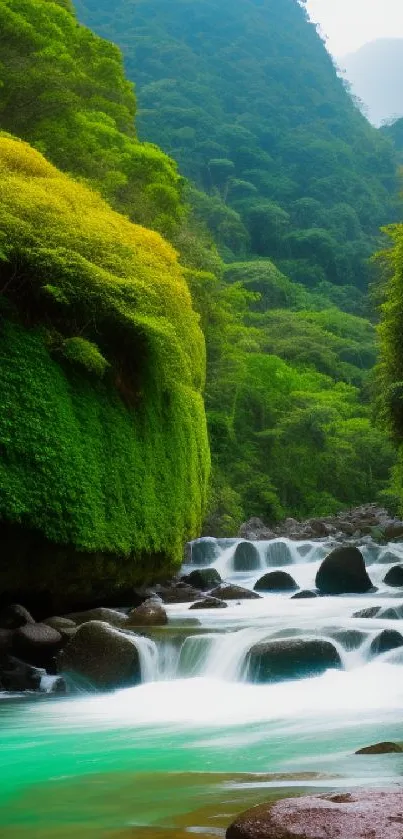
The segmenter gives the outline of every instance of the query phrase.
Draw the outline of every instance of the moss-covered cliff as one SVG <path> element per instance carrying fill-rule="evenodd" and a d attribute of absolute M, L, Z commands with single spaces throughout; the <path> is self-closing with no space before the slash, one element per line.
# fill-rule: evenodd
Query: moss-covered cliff
<path fill-rule="evenodd" d="M 204 341 L 175 252 L 159 235 L 134 224 L 111 210 L 99 195 L 60 172 L 25 143 L 4 134 L 0 136 L 0 255 L 1 259 L 0 384 L 2 407 L 0 414 L 0 515 L 3 522 L 19 524 L 20 531 L 41 533 L 49 540 L 86 552 L 101 552 L 110 559 L 85 566 L 99 587 L 99 577 L 119 585 L 148 578 L 180 562 L 182 542 L 199 531 L 210 464 L 201 391 L 204 379 Z M 44 580 L 34 575 L 38 588 L 82 585 L 82 572 L 65 551 L 63 562 Z M 10 555 L 0 571 L 0 588 L 13 588 L 41 559 L 27 552 L 23 568 L 15 566 Z"/>

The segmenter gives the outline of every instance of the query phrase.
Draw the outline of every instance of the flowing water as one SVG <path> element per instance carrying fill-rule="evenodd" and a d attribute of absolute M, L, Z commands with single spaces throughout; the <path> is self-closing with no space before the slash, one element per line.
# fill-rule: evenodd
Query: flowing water
<path fill-rule="evenodd" d="M 386 586 L 382 581 L 390 565 L 403 560 L 403 544 L 380 549 L 373 546 L 363 548 L 368 571 L 379 591 L 361 595 L 292 600 L 289 593 L 267 594 L 259 600 L 231 601 L 226 609 L 189 611 L 189 604 L 168 605 L 169 623 L 139 641 L 143 680 L 140 686 L 106 695 L 75 693 L 66 698 L 26 698 L 3 696 L 0 706 L 0 837 L 11 837 L 70 837 L 135 837 L 139 839 L 181 839 L 222 836 L 235 813 L 271 797 L 341 787 L 400 784 L 403 771 L 403 755 L 355 756 L 355 749 L 382 740 L 403 741 L 403 648 L 373 656 L 369 648 L 374 637 L 387 628 L 403 631 L 399 608 L 403 601 L 403 592 Z M 288 636 L 331 638 L 341 655 L 343 670 L 329 670 L 320 676 L 265 685 L 248 683 L 247 656 L 256 641 Z M 281 540 L 271 543 L 257 543 L 259 555 L 255 571 L 234 571 L 235 542 L 216 542 L 214 566 L 225 579 L 251 589 L 266 569 L 285 568 L 302 588 L 312 588 L 320 562 L 330 549 L 327 543 L 297 543 Z M 351 617 L 355 611 L 374 605 L 394 610 L 374 619 Z M 360 638 L 345 632 L 352 629 L 363 632 Z M 196 568 L 194 562 L 183 571 Z"/>

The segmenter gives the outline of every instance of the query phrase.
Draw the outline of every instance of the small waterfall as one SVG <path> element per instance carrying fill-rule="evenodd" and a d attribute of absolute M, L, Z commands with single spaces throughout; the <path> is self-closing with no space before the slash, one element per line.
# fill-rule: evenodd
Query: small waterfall
<path fill-rule="evenodd" d="M 146 637 L 136 635 L 134 638 L 134 642 L 139 654 L 140 665 L 142 682 L 147 682 L 156 681 L 159 677 L 159 653 L 157 645 L 154 641 Z"/>

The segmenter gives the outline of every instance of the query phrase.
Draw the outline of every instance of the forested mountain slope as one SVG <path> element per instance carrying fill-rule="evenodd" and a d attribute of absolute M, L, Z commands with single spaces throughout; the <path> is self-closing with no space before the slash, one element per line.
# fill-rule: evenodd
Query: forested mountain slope
<path fill-rule="evenodd" d="M 136 218 L 149 218 L 155 228 L 177 229 L 184 211 L 175 164 L 156 148 L 138 143 L 133 126 L 134 96 L 124 77 L 118 50 L 77 24 L 69 4 L 44 0 L 6 0 L 0 7 L 0 127 L 28 139 L 61 167 L 79 176 L 77 180 L 57 169 L 33 147 L 0 129 L 0 388 L 3 402 L 0 420 L 0 534 L 6 560 L 0 568 L 0 591 L 45 592 L 60 599 L 89 599 L 170 571 L 181 562 L 183 541 L 199 533 L 205 506 L 210 461 L 202 394 L 205 376 L 205 343 L 176 251 L 157 233 L 134 223 L 111 208 L 92 185 Z"/>
<path fill-rule="evenodd" d="M 376 245 L 379 226 L 391 218 L 390 195 L 395 192 L 393 155 L 389 146 L 359 112 L 335 71 L 332 61 L 302 5 L 295 0 L 173 0 L 118 0 L 112 6 L 108 0 L 76 0 L 80 18 L 122 46 L 128 74 L 135 81 L 139 103 L 139 125 L 142 136 L 156 142 L 177 159 L 180 169 L 204 194 L 193 197 L 199 215 L 207 221 L 227 258 L 252 254 L 271 257 L 287 275 L 312 287 L 325 280 L 338 284 L 365 287 L 368 277 L 367 259 Z"/>

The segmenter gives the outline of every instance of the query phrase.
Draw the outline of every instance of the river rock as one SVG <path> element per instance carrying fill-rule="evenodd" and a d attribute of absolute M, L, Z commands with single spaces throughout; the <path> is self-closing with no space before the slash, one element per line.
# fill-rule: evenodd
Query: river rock
<path fill-rule="evenodd" d="M 263 523 L 261 519 L 254 517 L 241 525 L 239 532 L 239 537 L 245 539 L 254 541 L 265 540 L 269 540 L 275 538 L 275 533 Z"/>
<path fill-rule="evenodd" d="M 253 571 L 260 568 L 260 556 L 256 547 L 251 542 L 243 541 L 236 546 L 233 559 L 233 570 L 241 572 Z"/>
<path fill-rule="evenodd" d="M 201 569 L 195 570 L 182 579 L 192 586 L 202 591 L 206 591 L 220 584 L 222 581 L 220 574 L 215 568 L 205 568 Z"/>
<path fill-rule="evenodd" d="M 385 629 L 376 636 L 371 643 L 370 648 L 370 652 L 374 655 L 381 654 L 400 647 L 403 645 L 403 636 L 395 630 L 389 629 Z"/>
<path fill-rule="evenodd" d="M 202 597 L 200 590 L 194 586 L 184 582 L 169 586 L 158 587 L 158 593 L 161 598 L 163 603 L 168 604 L 185 603 L 192 602 Z"/>
<path fill-rule="evenodd" d="M 57 660 L 58 672 L 74 678 L 79 678 L 89 685 L 100 690 L 111 690 L 135 685 L 141 683 L 141 674 L 140 661 L 135 638 L 101 621 L 91 621 L 81 625 L 75 635 L 59 655 Z"/>
<path fill-rule="evenodd" d="M 291 575 L 283 571 L 273 571 L 265 574 L 255 583 L 254 590 L 257 591 L 295 591 L 299 587 Z"/>
<path fill-rule="evenodd" d="M 2 663 L 0 667 L 0 689 L 12 692 L 39 691 L 41 685 L 41 680 L 47 674 L 45 669 L 36 667 L 26 663 L 13 656 L 8 656 Z"/>
<path fill-rule="evenodd" d="M 63 640 L 69 640 L 72 636 L 77 630 L 77 625 L 71 619 L 64 617 L 57 616 L 53 616 L 43 621 L 43 623 L 58 631 L 62 637 Z"/>
<path fill-rule="evenodd" d="M 98 607 L 93 609 L 82 612 L 70 613 L 69 615 L 65 616 L 79 626 L 90 621 L 102 621 L 116 627 L 121 628 L 127 623 L 127 616 L 123 613 L 116 610 L 104 607 Z"/>
<path fill-rule="evenodd" d="M 225 839 L 402 839 L 403 811 L 403 791 L 395 790 L 387 791 L 377 790 L 359 790 L 352 793 L 343 792 L 283 799 L 272 804 L 264 804 L 253 808 L 238 816 L 227 830 Z"/>
<path fill-rule="evenodd" d="M 229 584 L 225 584 L 214 589 L 210 593 L 211 596 L 224 600 L 257 599 L 261 596 L 254 591 L 235 585 Z"/>
<path fill-rule="evenodd" d="M 393 566 L 385 576 L 383 582 L 392 587 L 403 587 L 403 564 Z"/>
<path fill-rule="evenodd" d="M 0 660 L 3 655 L 11 649 L 12 645 L 13 634 L 13 630 L 5 629 L 0 628 Z"/>
<path fill-rule="evenodd" d="M 356 649 L 362 645 L 363 641 L 367 638 L 367 634 L 358 630 L 350 629 L 344 629 L 346 630 L 341 630 L 331 633 L 333 639 L 340 643 L 348 651 Z"/>
<path fill-rule="evenodd" d="M 192 604 L 189 608 L 189 610 L 211 609 L 218 608 L 226 608 L 229 606 L 225 601 L 215 597 L 210 596 L 203 599 Z"/>
<path fill-rule="evenodd" d="M 188 560 L 191 564 L 198 565 L 210 565 L 218 558 L 220 551 L 215 538 L 209 537 L 203 537 L 190 543 L 190 554 L 188 554 Z"/>
<path fill-rule="evenodd" d="M 380 564 L 390 564 L 395 563 L 399 560 L 400 556 L 391 552 L 392 551 L 386 551 L 385 553 L 381 554 L 381 555 L 378 560 L 379 565 Z"/>
<path fill-rule="evenodd" d="M 129 612 L 125 626 L 125 627 L 150 626 L 161 626 L 168 623 L 168 617 L 166 611 L 160 603 L 151 599 L 146 601 L 142 604 Z"/>
<path fill-rule="evenodd" d="M 317 593 L 313 591 L 309 590 L 302 590 L 292 595 L 293 596 L 289 599 L 310 599 L 315 598 L 317 597 Z"/>
<path fill-rule="evenodd" d="M 403 534 L 403 522 L 398 520 L 393 520 L 388 523 L 384 528 L 384 535 L 386 539 L 390 540 L 400 538 Z"/>
<path fill-rule="evenodd" d="M 284 566 L 292 564 L 293 560 L 291 551 L 289 546 L 285 541 L 272 541 L 267 547 L 266 552 L 266 563 L 270 566 Z"/>
<path fill-rule="evenodd" d="M 319 638 L 307 638 L 294 637 L 278 640 L 259 642 L 252 647 L 248 655 L 248 673 L 250 681 L 262 683 L 298 679 L 321 674 L 330 668 L 341 668 L 341 660 L 336 648 L 330 641 Z"/>
<path fill-rule="evenodd" d="M 374 606 L 370 607 L 364 608 L 353 613 L 352 617 L 357 618 L 365 618 L 369 619 L 377 617 L 378 613 L 382 610 L 380 606 Z"/>
<path fill-rule="evenodd" d="M 0 628 L 13 630 L 25 625 L 35 623 L 34 619 L 24 606 L 17 604 L 13 604 L 2 608 L 0 611 Z"/>
<path fill-rule="evenodd" d="M 403 752 L 403 748 L 400 744 L 392 742 L 385 741 L 379 743 L 368 746 L 360 749 L 355 752 L 356 755 L 368 755 L 376 754 L 374 755 L 394 753 L 399 753 Z"/>
<path fill-rule="evenodd" d="M 27 624 L 14 631 L 12 643 L 12 649 L 17 657 L 33 665 L 46 668 L 52 664 L 52 660 L 59 650 L 62 644 L 62 637 L 60 633 L 51 627 L 41 623 L 31 624 Z"/>
<path fill-rule="evenodd" d="M 316 586 L 322 594 L 334 595 L 346 593 L 363 593 L 373 588 L 372 583 L 367 573 L 362 555 L 358 548 L 349 546 L 334 549 L 322 562 L 316 576 Z"/>

